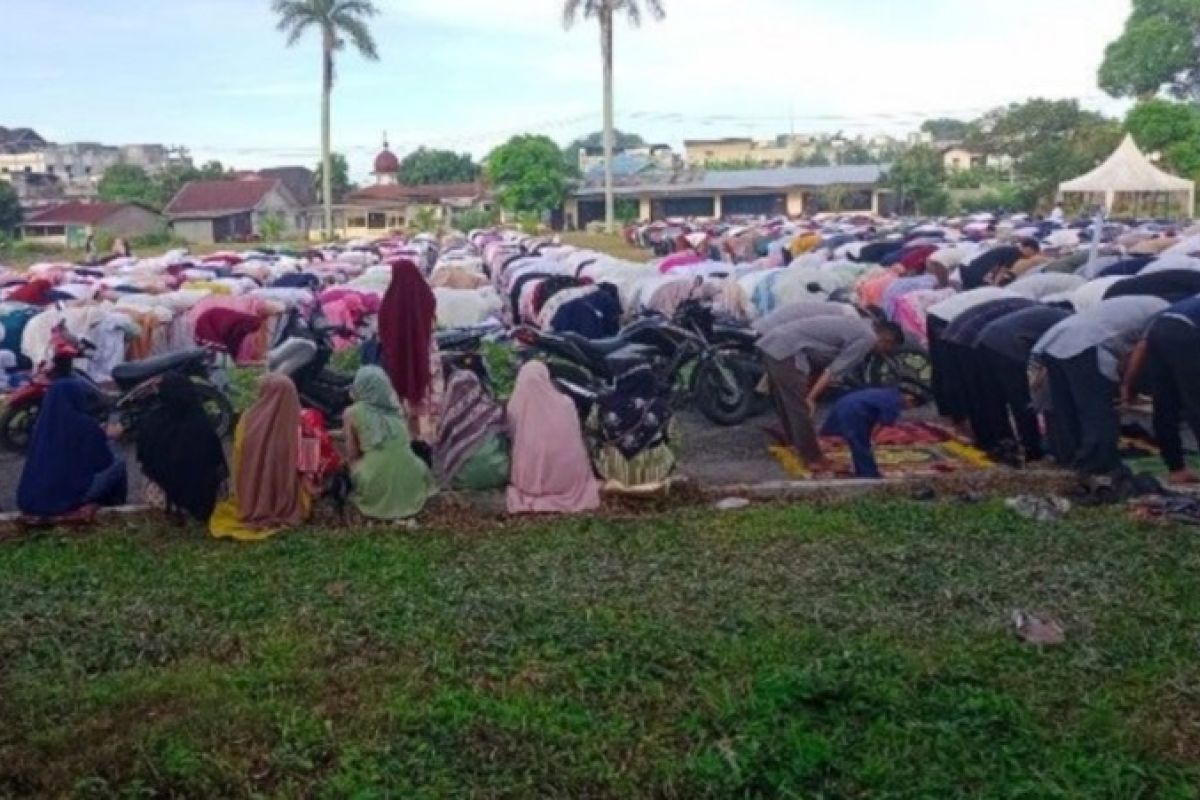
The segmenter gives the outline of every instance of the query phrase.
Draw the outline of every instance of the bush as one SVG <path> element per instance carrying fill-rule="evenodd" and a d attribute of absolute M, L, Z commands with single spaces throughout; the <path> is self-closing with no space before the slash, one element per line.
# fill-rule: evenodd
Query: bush
<path fill-rule="evenodd" d="M 473 208 L 454 215 L 452 225 L 455 229 L 465 232 L 481 229 L 491 228 L 499 223 L 500 215 L 496 209 Z"/>

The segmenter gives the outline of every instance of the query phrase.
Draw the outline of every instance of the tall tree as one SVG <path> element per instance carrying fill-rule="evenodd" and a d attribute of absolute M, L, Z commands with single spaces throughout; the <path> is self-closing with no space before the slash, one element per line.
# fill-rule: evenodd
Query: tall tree
<path fill-rule="evenodd" d="M 661 19 L 666 15 L 661 0 L 565 0 L 563 7 L 563 25 L 569 28 L 580 18 L 597 20 L 599 25 L 603 66 L 603 115 L 605 168 L 604 172 L 605 190 L 606 227 L 610 233 L 615 232 L 615 210 L 613 186 L 614 121 L 613 116 L 613 37 L 614 17 L 621 12 L 633 26 L 639 25 L 642 17 L 642 2 L 655 19 Z"/>
<path fill-rule="evenodd" d="M 157 183 L 142 167 L 128 164 L 115 164 L 105 170 L 97 188 L 99 197 L 106 202 L 122 202 L 137 203 L 158 209 L 163 208 L 162 193 Z"/>
<path fill-rule="evenodd" d="M 916 214 L 940 214 L 946 212 L 950 197 L 943 187 L 944 175 L 943 161 L 938 151 L 924 145 L 910 148 L 892 164 L 886 176 L 886 182 L 897 194 L 900 213 L 908 213 L 910 209 Z"/>
<path fill-rule="evenodd" d="M 16 191 L 8 181 L 0 181 L 0 234 L 8 235 L 14 233 L 23 220 L 23 214 L 21 204 Z"/>
<path fill-rule="evenodd" d="M 478 177 L 479 169 L 467 153 L 460 154 L 445 150 L 429 149 L 421 147 L 401 160 L 398 178 L 399 183 L 407 185 L 422 185 L 472 182 Z"/>
<path fill-rule="evenodd" d="M 1168 169 L 1187 177 L 1193 177 L 1200 173 L 1200 110 L 1193 103 L 1178 103 L 1160 99 L 1154 99 L 1139 104 L 1129 111 L 1125 121 L 1125 128 L 1145 151 L 1161 153 L 1164 164 Z"/>
<path fill-rule="evenodd" d="M 1200 0 L 1133 0 L 1131 14 L 1120 37 L 1108 46 L 1098 74 L 1098 81 L 1101 88 L 1114 97 L 1136 97 L 1147 100 L 1166 88 L 1179 99 L 1200 99 Z"/>
<path fill-rule="evenodd" d="M 500 205 L 508 211 L 519 214 L 532 213 L 541 214 L 558 208 L 565 198 L 568 185 L 569 172 L 563 160 L 562 154 L 555 142 L 547 137 L 538 135 L 522 135 L 514 137 L 491 152 L 486 159 L 486 178 L 497 195 Z"/>
<path fill-rule="evenodd" d="M 967 139 L 969 147 L 989 153 L 1006 154 L 1015 160 L 1017 177 L 1044 206 L 1051 203 L 1060 182 L 1085 172 L 1100 163 L 1119 144 L 1121 132 L 1120 125 L 1098 113 L 1082 109 L 1076 100 L 1033 99 L 994 110 L 973 123 Z"/>
<path fill-rule="evenodd" d="M 277 29 L 287 35 L 287 45 L 292 46 L 298 42 L 309 28 L 315 28 L 321 37 L 322 71 L 321 114 L 321 146 L 323 171 L 322 196 L 324 208 L 324 225 L 326 237 L 333 238 L 333 198 L 331 154 L 331 99 L 335 76 L 334 57 L 336 52 L 344 49 L 347 38 L 363 58 L 374 61 L 379 59 L 376 43 L 366 21 L 379 13 L 372 0 L 273 0 L 273 9 L 279 18 Z"/>
<path fill-rule="evenodd" d="M 331 182 L 330 187 L 334 202 L 340 202 L 347 194 L 356 189 L 349 176 L 349 168 L 347 160 L 343 154 L 334 152 L 330 155 L 331 175 Z M 314 187 L 319 196 L 323 191 L 324 183 L 324 164 L 318 164 L 314 174 Z"/>

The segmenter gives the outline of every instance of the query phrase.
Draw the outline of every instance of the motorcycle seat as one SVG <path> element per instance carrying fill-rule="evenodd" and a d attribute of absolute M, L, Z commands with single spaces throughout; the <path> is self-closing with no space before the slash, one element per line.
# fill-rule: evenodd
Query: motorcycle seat
<path fill-rule="evenodd" d="M 563 334 L 563 338 L 574 344 L 581 350 L 590 357 L 602 359 L 606 356 L 631 345 L 629 341 L 621 337 L 614 337 L 602 339 L 590 339 L 575 333 L 570 332 Z"/>
<path fill-rule="evenodd" d="M 268 370 L 290 376 L 309 363 L 316 356 L 318 348 L 316 344 L 310 340 L 299 338 L 291 338 L 269 352 L 267 360 Z"/>
<path fill-rule="evenodd" d="M 129 388 L 156 376 L 171 372 L 204 360 L 208 354 L 202 347 L 117 365 L 112 371 L 113 380 L 122 388 Z"/>

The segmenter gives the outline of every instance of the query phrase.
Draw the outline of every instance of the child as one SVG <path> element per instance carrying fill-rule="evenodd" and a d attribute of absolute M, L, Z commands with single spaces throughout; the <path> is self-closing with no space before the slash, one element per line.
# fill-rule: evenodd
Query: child
<path fill-rule="evenodd" d="M 844 396 L 835 403 L 821 429 L 821 435 L 842 437 L 848 444 L 851 450 L 856 478 L 882 479 L 875 459 L 872 446 L 872 435 L 877 426 L 894 424 L 898 420 L 903 409 L 915 406 L 915 398 L 895 388 L 876 388 L 854 391 Z"/>

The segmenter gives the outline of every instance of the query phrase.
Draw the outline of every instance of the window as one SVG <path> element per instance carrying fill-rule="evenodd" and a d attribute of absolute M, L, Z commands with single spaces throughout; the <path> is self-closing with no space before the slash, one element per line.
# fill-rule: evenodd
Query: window
<path fill-rule="evenodd" d="M 54 165 L 47 165 L 46 172 L 51 175 L 55 174 L 55 169 Z"/>
<path fill-rule="evenodd" d="M 24 171 L 26 174 L 30 174 L 33 172 L 32 168 L 33 167 L 28 165 L 24 167 Z"/>
<path fill-rule="evenodd" d="M 368 229 L 383 229 L 387 227 L 386 213 L 372 212 L 368 214 L 367 225 Z"/>
<path fill-rule="evenodd" d="M 361 216 L 348 216 L 346 227 L 351 228 L 363 228 L 367 227 L 367 222 L 365 217 Z"/>

